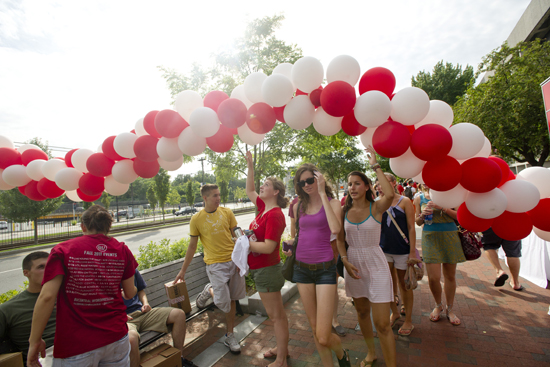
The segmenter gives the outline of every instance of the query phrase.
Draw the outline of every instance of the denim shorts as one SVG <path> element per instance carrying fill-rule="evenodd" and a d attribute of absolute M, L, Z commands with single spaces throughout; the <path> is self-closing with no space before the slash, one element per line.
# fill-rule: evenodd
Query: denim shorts
<path fill-rule="evenodd" d="M 337 279 L 336 264 L 331 265 L 325 268 L 316 270 L 310 270 L 306 268 L 299 266 L 295 263 L 294 266 L 293 278 L 293 282 L 297 283 L 308 284 L 331 284 L 337 284 Z"/>

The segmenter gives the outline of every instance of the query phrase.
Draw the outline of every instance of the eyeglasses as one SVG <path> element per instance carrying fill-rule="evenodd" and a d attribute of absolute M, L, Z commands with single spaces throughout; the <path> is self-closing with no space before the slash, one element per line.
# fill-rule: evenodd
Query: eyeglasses
<path fill-rule="evenodd" d="M 305 187 L 306 183 L 310 185 L 311 185 L 315 182 L 315 178 L 314 177 L 310 177 L 305 180 L 299 181 L 298 184 L 299 187 Z"/>

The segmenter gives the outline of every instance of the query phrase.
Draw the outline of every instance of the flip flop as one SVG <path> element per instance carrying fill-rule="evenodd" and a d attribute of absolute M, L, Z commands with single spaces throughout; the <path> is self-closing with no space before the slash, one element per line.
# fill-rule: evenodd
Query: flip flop
<path fill-rule="evenodd" d="M 414 329 L 414 325 L 410 328 L 412 329 L 404 329 L 400 328 L 398 331 L 398 334 L 402 336 L 409 336 L 412 332 Z"/>
<path fill-rule="evenodd" d="M 496 287 L 500 287 L 504 285 L 506 281 L 509 277 L 508 274 L 504 273 L 503 273 L 495 280 L 494 285 Z"/>
<path fill-rule="evenodd" d="M 375 359 L 371 361 L 366 361 L 366 356 L 365 359 L 362 360 L 360 364 L 361 367 L 370 367 L 374 366 L 374 365 L 377 361 L 377 359 Z"/>
<path fill-rule="evenodd" d="M 396 319 L 392 322 L 391 321 L 390 328 L 394 329 L 393 328 L 398 321 L 400 320 L 401 316 L 400 317 Z"/>
<path fill-rule="evenodd" d="M 522 291 L 525 289 L 521 284 L 519 288 L 514 288 L 510 283 L 510 285 L 513 289 L 515 291 Z"/>

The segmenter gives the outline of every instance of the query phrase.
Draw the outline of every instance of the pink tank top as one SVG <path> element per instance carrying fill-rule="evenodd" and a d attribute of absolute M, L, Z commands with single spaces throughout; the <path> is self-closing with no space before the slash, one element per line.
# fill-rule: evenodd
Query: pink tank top
<path fill-rule="evenodd" d="M 333 259 L 333 253 L 330 241 L 331 232 L 325 212 L 324 206 L 315 214 L 309 215 L 302 212 L 299 215 L 299 238 L 297 248 L 296 259 L 301 262 L 313 264 L 329 261 Z"/>

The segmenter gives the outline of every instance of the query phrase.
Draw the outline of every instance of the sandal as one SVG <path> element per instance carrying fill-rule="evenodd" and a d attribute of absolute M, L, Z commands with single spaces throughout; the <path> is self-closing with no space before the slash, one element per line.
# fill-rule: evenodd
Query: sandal
<path fill-rule="evenodd" d="M 405 329 L 401 328 L 398 330 L 398 334 L 402 336 L 409 336 L 412 332 L 414 329 L 414 325 L 409 329 Z"/>
<path fill-rule="evenodd" d="M 348 351 L 345 349 L 343 349 L 344 354 L 342 358 L 343 359 L 338 359 L 339 366 L 342 367 L 351 367 L 351 365 Z"/>
<path fill-rule="evenodd" d="M 509 277 L 506 273 L 503 273 L 499 276 L 498 276 L 494 283 L 495 288 L 496 287 L 500 287 L 504 285 L 506 281 Z"/>
<path fill-rule="evenodd" d="M 441 316 L 441 314 L 443 311 L 442 303 L 438 303 L 440 304 L 436 304 L 435 307 L 430 315 L 430 321 L 435 322 L 439 321 Z M 440 312 L 436 315 L 434 317 L 434 311 L 435 313 L 436 309 L 440 309 Z"/>
<path fill-rule="evenodd" d="M 374 365 L 377 361 L 377 359 L 375 359 L 371 361 L 367 361 L 365 356 L 365 359 L 362 360 L 360 364 L 360 367 L 370 367 L 374 366 Z"/>
<path fill-rule="evenodd" d="M 398 321 L 400 320 L 401 316 L 398 317 L 398 318 L 390 322 L 390 328 L 394 329 L 393 328 Z"/>
<path fill-rule="evenodd" d="M 452 307 L 448 307 L 447 305 L 446 310 L 446 316 L 449 321 L 453 326 L 457 326 L 461 324 L 461 322 L 459 318 L 455 315 L 452 317 L 449 316 L 449 312 L 453 311 L 452 310 Z"/>

